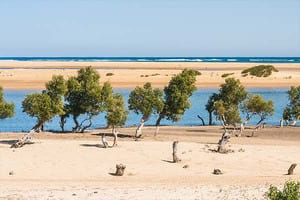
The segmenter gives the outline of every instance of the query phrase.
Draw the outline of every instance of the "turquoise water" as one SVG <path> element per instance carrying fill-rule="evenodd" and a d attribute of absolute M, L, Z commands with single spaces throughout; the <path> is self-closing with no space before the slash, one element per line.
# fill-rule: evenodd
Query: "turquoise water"
<path fill-rule="evenodd" d="M 0 132 L 17 132 L 28 131 L 34 126 L 36 121 L 35 118 L 30 118 L 27 114 L 22 112 L 21 104 L 26 95 L 31 93 L 35 91 L 29 90 L 22 91 L 12 90 L 6 90 L 4 93 L 5 98 L 9 101 L 15 103 L 15 115 L 13 118 L 5 119 L 0 121 Z M 217 91 L 217 89 L 200 89 L 195 92 L 191 98 L 192 107 L 184 114 L 181 120 L 177 122 L 173 122 L 165 120 L 160 121 L 162 125 L 173 125 L 196 126 L 201 124 L 200 120 L 196 117 L 199 115 L 203 117 L 206 123 L 208 123 L 208 114 L 205 109 L 205 105 L 209 97 L 212 93 Z M 286 93 L 287 89 L 248 89 L 248 91 L 257 94 L 263 95 L 265 99 L 269 100 L 273 100 L 275 109 L 274 115 L 270 118 L 266 120 L 267 124 L 278 125 L 284 108 L 288 102 L 287 94 Z M 101 115 L 94 117 L 92 129 L 105 126 L 106 122 L 103 114 L 99 114 Z M 59 125 L 59 119 L 56 117 L 50 122 L 45 125 L 45 129 L 50 130 L 60 130 Z M 131 126 L 139 123 L 140 117 L 132 112 L 130 112 L 128 121 L 126 122 L 126 126 Z M 119 89 L 114 91 L 122 94 L 127 102 L 129 96 L 130 90 Z M 72 119 L 67 119 L 66 130 L 71 130 L 71 128 L 74 124 Z M 146 125 L 155 125 L 156 116 L 152 116 L 149 121 L 146 122 Z M 255 124 L 258 120 L 257 118 L 253 118 L 248 124 Z M 216 120 L 213 121 L 218 124 Z"/>
<path fill-rule="evenodd" d="M 92 62 L 96 61 L 119 62 L 240 62 L 245 63 L 249 62 L 262 63 L 300 63 L 300 57 L 0 57 L 0 60 L 4 60 L 27 61 L 82 61 L 87 61 Z"/>

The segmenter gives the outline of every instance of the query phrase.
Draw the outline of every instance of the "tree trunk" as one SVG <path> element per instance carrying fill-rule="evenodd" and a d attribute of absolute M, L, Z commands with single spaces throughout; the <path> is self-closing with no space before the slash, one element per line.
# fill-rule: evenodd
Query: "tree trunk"
<path fill-rule="evenodd" d="M 196 116 L 202 121 L 202 126 L 205 126 L 205 123 L 203 118 L 199 115 Z"/>
<path fill-rule="evenodd" d="M 280 128 L 284 127 L 283 126 L 283 119 L 281 117 L 280 122 Z"/>
<path fill-rule="evenodd" d="M 159 126 L 161 121 L 163 117 L 162 115 L 159 115 L 159 117 L 156 122 L 156 130 L 154 136 L 156 136 L 158 134 L 159 130 Z"/>
<path fill-rule="evenodd" d="M 288 170 L 288 174 L 286 175 L 293 175 L 293 172 L 295 168 L 297 165 L 296 163 L 293 163 Z"/>
<path fill-rule="evenodd" d="M 108 148 L 109 146 L 105 136 L 105 134 L 102 135 L 102 140 L 103 146 L 104 148 Z"/>
<path fill-rule="evenodd" d="M 81 128 L 80 132 L 83 133 L 86 129 L 91 127 L 92 126 L 92 122 L 91 118 L 88 119 L 89 123 L 89 124 L 85 126 L 82 128 Z M 80 127 L 82 126 L 81 124 Z"/>
<path fill-rule="evenodd" d="M 212 123 L 212 112 L 209 112 L 209 124 L 211 127 Z"/>
<path fill-rule="evenodd" d="M 226 132 L 224 132 L 221 138 L 218 143 L 218 147 L 217 152 L 222 153 L 227 153 L 227 150 L 226 145 L 229 141 L 230 137 L 230 134 Z"/>
<path fill-rule="evenodd" d="M 116 166 L 116 170 L 115 175 L 118 176 L 123 176 L 126 166 L 122 164 L 117 164 Z"/>
<path fill-rule="evenodd" d="M 222 115 L 222 119 L 221 120 L 224 131 L 225 133 L 226 131 L 226 123 L 224 115 Z"/>
<path fill-rule="evenodd" d="M 136 138 L 140 138 L 142 135 L 142 129 L 146 120 L 145 121 L 143 116 L 142 118 L 139 125 L 136 130 L 135 137 Z"/>
<path fill-rule="evenodd" d="M 73 115 L 73 120 L 75 124 L 75 127 L 73 127 L 72 132 L 77 132 L 79 127 L 79 123 L 77 119 L 79 115 Z"/>
<path fill-rule="evenodd" d="M 177 153 L 178 141 L 174 141 L 172 146 L 173 148 L 173 162 L 176 163 L 181 161 L 177 155 Z"/>
<path fill-rule="evenodd" d="M 25 145 L 32 137 L 36 132 L 36 131 L 37 130 L 33 129 L 29 131 L 30 132 L 26 134 L 20 139 L 16 142 L 11 145 L 11 148 L 19 148 Z"/>
<path fill-rule="evenodd" d="M 64 118 L 67 118 L 63 115 L 61 116 L 60 117 L 60 127 L 62 132 L 65 132 L 64 128 L 65 122 L 66 124 L 66 119 Z"/>
<path fill-rule="evenodd" d="M 117 142 L 118 132 L 116 131 L 114 125 L 112 131 L 114 139 L 112 147 L 113 147 L 117 146 Z"/>

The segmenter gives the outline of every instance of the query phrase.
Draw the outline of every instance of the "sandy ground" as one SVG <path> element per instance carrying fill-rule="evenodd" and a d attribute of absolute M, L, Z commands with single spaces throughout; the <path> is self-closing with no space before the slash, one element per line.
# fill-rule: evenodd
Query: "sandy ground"
<path fill-rule="evenodd" d="M 123 128 L 118 131 L 122 133 L 117 147 L 105 149 L 100 145 L 100 135 L 111 131 L 106 129 L 94 130 L 84 134 L 78 134 L 40 133 L 33 138 L 33 144 L 29 144 L 20 149 L 10 149 L 9 145 L 17 138 L 21 137 L 22 133 L 0 133 L 0 199 L 117 199 L 262 199 L 270 184 L 280 185 L 287 180 L 300 180 L 300 168 L 296 166 L 295 175 L 289 176 L 285 175 L 290 164 L 295 163 L 300 164 L 300 139 L 299 128 L 284 128 L 268 127 L 256 133 L 255 137 L 247 137 L 252 134 L 250 129 L 246 130 L 242 137 L 232 137 L 230 147 L 235 153 L 221 154 L 210 151 L 215 148 L 222 132 L 220 127 L 166 127 L 161 128 L 159 135 L 155 138 L 153 137 L 154 127 L 146 127 L 144 131 L 145 137 L 138 142 L 133 139 L 134 128 Z M 179 140 L 179 156 L 183 160 L 179 163 L 172 163 L 172 144 L 173 140 Z M 112 176 L 115 171 L 115 166 L 118 162 L 126 165 L 125 175 L 121 177 Z M 224 175 L 213 175 L 212 171 L 216 168 L 222 169 Z M 188 168 L 182 167 L 188 164 Z M 13 171 L 13 175 L 8 174 Z"/>
<path fill-rule="evenodd" d="M 250 77 L 252 76 L 241 77 L 242 70 L 259 64 L 257 63 L 209 63 L 195 62 L 191 63 L 149 62 L 53 62 L 55 61 L 41 62 L 37 61 L 33 62 L 29 61 L 0 61 L 0 85 L 7 89 L 43 89 L 45 82 L 49 81 L 53 75 L 58 74 L 62 75 L 66 78 L 76 75 L 77 70 L 81 67 L 91 66 L 97 69 L 101 76 L 101 82 L 110 81 L 113 87 L 120 88 L 133 88 L 138 85 L 140 86 L 147 82 L 151 82 L 154 87 L 162 87 L 166 85 L 172 76 L 179 73 L 182 69 L 187 68 L 195 69 L 200 71 L 202 75 L 197 77 L 196 84 L 198 88 L 217 87 L 225 81 L 221 76 L 226 73 L 235 73 L 231 77 L 239 78 L 244 86 L 249 87 L 288 87 L 294 85 L 300 85 L 300 64 L 273 64 L 279 71 L 266 78 Z M 113 76 L 106 76 L 107 73 L 113 73 Z"/>

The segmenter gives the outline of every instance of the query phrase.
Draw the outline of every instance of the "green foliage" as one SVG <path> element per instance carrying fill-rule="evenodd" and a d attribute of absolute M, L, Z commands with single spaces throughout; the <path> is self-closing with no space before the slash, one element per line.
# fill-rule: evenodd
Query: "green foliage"
<path fill-rule="evenodd" d="M 207 104 L 206 103 L 205 107 L 209 114 L 209 125 L 212 125 L 212 114 L 215 110 L 215 108 L 214 103 L 220 99 L 219 95 L 217 93 L 213 93 L 209 98 Z"/>
<path fill-rule="evenodd" d="M 233 73 L 225 73 L 220 76 L 223 78 L 225 78 L 229 76 L 235 74 Z"/>
<path fill-rule="evenodd" d="M 0 119 L 2 119 L 9 118 L 14 116 L 14 105 L 15 104 L 11 103 L 6 102 L 3 96 L 3 89 L 4 88 L 0 87 Z"/>
<path fill-rule="evenodd" d="M 249 74 L 253 76 L 260 77 L 267 77 L 271 75 L 273 71 L 274 72 L 278 72 L 278 71 L 274 66 L 270 65 L 259 65 L 257 66 L 256 66 L 246 69 L 241 72 L 243 77 L 247 76 Z"/>
<path fill-rule="evenodd" d="M 276 187 L 271 185 L 268 192 L 266 194 L 267 198 L 271 200 L 299 200 L 300 198 L 300 182 L 288 181 L 284 184 L 284 187 L 282 191 Z"/>
<path fill-rule="evenodd" d="M 113 73 L 109 72 L 111 73 L 106 73 L 106 76 L 113 76 L 115 74 Z"/>
<path fill-rule="evenodd" d="M 57 101 L 61 100 L 62 96 L 66 93 L 67 89 L 66 81 L 64 79 L 62 75 L 56 76 L 54 75 L 52 78 L 52 80 L 46 83 L 46 89 L 47 93 L 50 97 L 53 100 L 57 100 Z"/>
<path fill-rule="evenodd" d="M 253 95 L 252 93 L 242 105 L 241 108 L 242 112 L 246 113 L 247 122 L 252 116 L 256 115 L 260 116 L 260 119 L 259 124 L 269 116 L 272 116 L 274 112 L 274 108 L 273 101 L 265 101 L 261 95 Z"/>
<path fill-rule="evenodd" d="M 211 96 L 210 97 L 207 104 L 206 105 L 206 109 L 207 109 L 209 113 L 214 112 L 218 120 L 222 121 L 224 128 L 228 125 L 233 125 L 234 127 L 236 123 L 240 123 L 241 122 L 241 118 L 239 112 L 239 106 L 241 102 L 245 100 L 247 96 L 247 93 L 244 87 L 243 87 L 238 79 L 231 78 L 227 78 L 226 80 L 225 78 L 225 83 L 221 85 L 221 88 L 219 89 L 219 93 L 215 93 Z"/>
<path fill-rule="evenodd" d="M 187 109 L 189 109 L 191 105 L 189 98 L 196 89 L 195 83 L 198 72 L 194 70 L 184 69 L 181 73 L 173 77 L 170 81 L 167 87 L 164 88 L 164 95 L 165 93 L 164 102 L 164 106 L 160 114 L 158 121 L 159 122 L 162 118 L 167 117 L 168 120 L 176 121 L 180 120 L 181 117 Z"/>
<path fill-rule="evenodd" d="M 73 119 L 76 127 L 73 127 L 73 131 L 78 132 L 83 132 L 84 130 L 92 125 L 92 118 L 97 115 L 101 112 L 105 110 L 106 106 L 105 101 L 111 96 L 112 90 L 110 84 L 105 82 L 103 90 L 99 84 L 100 77 L 96 70 L 95 70 L 90 67 L 87 68 L 79 69 L 77 77 L 72 77 L 67 80 L 67 87 L 68 89 L 65 96 L 65 100 L 67 101 L 66 106 L 66 110 L 70 113 L 67 113 L 73 115 Z M 83 114 L 87 117 L 79 123 L 77 118 Z M 85 126 L 82 125 L 85 121 L 89 121 L 89 124 Z"/>
<path fill-rule="evenodd" d="M 35 93 L 27 95 L 23 102 L 22 101 L 23 112 L 26 112 L 29 116 L 37 118 L 37 124 L 32 129 L 38 129 L 46 122 L 50 120 L 57 115 L 62 115 L 65 113 L 64 109 L 64 105 L 62 99 L 63 96 L 66 91 L 66 84 L 64 78 L 61 76 L 53 76 L 51 81 L 46 83 L 46 89 L 41 93 Z"/>
<path fill-rule="evenodd" d="M 112 127 L 121 126 L 126 123 L 128 112 L 129 114 L 128 110 L 125 109 L 125 105 L 124 100 L 122 95 L 117 93 L 118 94 L 113 94 L 107 109 L 106 120 L 107 118 L 107 125 Z"/>
<path fill-rule="evenodd" d="M 296 87 L 292 86 L 288 92 L 289 103 L 285 109 L 284 108 L 283 119 L 289 121 L 295 120 L 295 121 L 299 120 L 300 116 L 300 86 Z"/>
<path fill-rule="evenodd" d="M 137 87 L 132 91 L 131 92 L 128 101 L 129 106 L 129 110 L 133 110 L 136 114 L 142 114 L 145 121 L 154 113 L 159 113 L 162 111 L 163 105 L 163 93 L 161 90 L 152 88 L 151 83 L 147 83 L 142 87 Z"/>

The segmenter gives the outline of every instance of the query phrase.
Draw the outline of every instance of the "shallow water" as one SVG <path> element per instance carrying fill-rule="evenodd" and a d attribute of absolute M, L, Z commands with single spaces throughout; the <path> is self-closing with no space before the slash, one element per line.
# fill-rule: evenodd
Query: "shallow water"
<path fill-rule="evenodd" d="M 20 91 L 16 90 L 7 90 L 3 92 L 7 101 L 15 103 L 15 116 L 11 118 L 2 120 L 0 122 L 0 132 L 18 132 L 27 131 L 31 129 L 36 123 L 36 119 L 30 117 L 25 113 L 22 112 L 21 104 L 26 95 L 35 92 L 31 90 L 25 90 Z M 201 124 L 201 121 L 197 118 L 197 114 L 203 117 L 206 123 L 208 123 L 208 114 L 205 109 L 205 105 L 209 97 L 212 93 L 217 91 L 217 89 L 200 89 L 195 92 L 191 98 L 192 107 L 186 111 L 181 120 L 177 122 L 173 122 L 165 120 L 160 121 L 162 125 L 173 125 L 196 126 Z M 287 88 L 279 89 L 248 89 L 248 91 L 257 94 L 261 94 L 265 99 L 269 100 L 273 100 L 275 109 L 274 115 L 266 120 L 267 124 L 278 125 L 284 108 L 288 102 L 287 93 L 286 95 Z M 106 126 L 106 121 L 104 117 L 104 114 L 100 114 L 93 119 L 93 124 L 91 129 Z M 128 126 L 138 124 L 141 116 L 137 115 L 131 111 L 128 120 L 125 125 Z M 45 129 L 50 130 L 60 130 L 58 116 L 50 122 L 45 125 Z M 129 97 L 130 90 L 118 89 L 114 91 L 120 93 L 124 96 L 126 103 Z M 71 118 L 67 120 L 65 127 L 66 130 L 71 130 L 72 126 L 74 126 L 73 120 Z M 157 116 L 152 116 L 149 121 L 146 122 L 146 125 L 154 125 Z M 258 120 L 257 118 L 253 118 L 248 124 L 255 124 Z M 215 120 L 213 121 L 217 124 L 220 124 Z"/>

